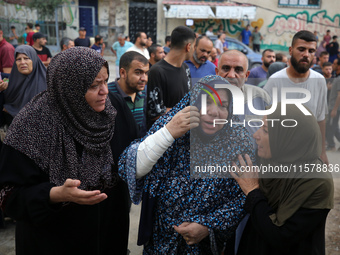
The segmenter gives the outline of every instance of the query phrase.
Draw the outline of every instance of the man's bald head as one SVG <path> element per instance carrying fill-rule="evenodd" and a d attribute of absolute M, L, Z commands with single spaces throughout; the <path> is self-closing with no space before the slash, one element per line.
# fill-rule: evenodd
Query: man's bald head
<path fill-rule="evenodd" d="M 230 55 L 236 56 L 234 55 L 238 56 L 244 60 L 242 61 L 246 66 L 246 71 L 248 71 L 248 60 L 245 54 L 238 50 L 228 50 L 224 52 L 220 55 L 220 58 L 221 60 L 223 56 L 227 57 L 228 56 L 232 56 Z M 221 61 L 219 61 L 218 67 L 220 70 Z"/>
<path fill-rule="evenodd" d="M 248 77 L 250 72 L 248 70 L 248 60 L 246 56 L 241 52 L 237 50 L 228 50 L 221 55 L 218 63 L 218 67 L 216 67 L 215 72 L 216 70 L 216 75 L 218 75 L 226 79 L 232 84 L 242 89 Z"/>

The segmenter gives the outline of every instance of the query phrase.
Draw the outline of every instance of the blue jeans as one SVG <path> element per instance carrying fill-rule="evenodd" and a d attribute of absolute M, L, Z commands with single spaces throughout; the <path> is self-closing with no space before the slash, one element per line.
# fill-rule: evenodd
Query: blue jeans
<path fill-rule="evenodd" d="M 339 120 L 340 112 L 338 109 L 336 116 L 333 118 L 331 118 L 330 113 L 331 115 L 331 111 L 329 111 L 328 120 L 327 118 L 326 127 L 326 138 L 328 145 L 329 148 L 335 147 L 334 136 L 340 143 L 340 139 Z"/>

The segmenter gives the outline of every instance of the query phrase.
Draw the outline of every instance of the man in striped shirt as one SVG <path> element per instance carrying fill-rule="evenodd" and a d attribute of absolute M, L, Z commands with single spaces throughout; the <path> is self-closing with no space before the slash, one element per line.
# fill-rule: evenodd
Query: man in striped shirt
<path fill-rule="evenodd" d="M 146 134 L 145 102 L 145 96 L 146 98 L 145 88 L 148 78 L 149 64 L 147 59 L 143 55 L 139 53 L 134 51 L 130 51 L 123 54 L 120 60 L 119 67 L 120 78 L 116 79 L 115 81 L 108 84 L 108 88 L 110 92 L 117 93 L 121 95 L 125 100 L 133 115 L 139 128 L 139 132 L 140 138 Z"/>

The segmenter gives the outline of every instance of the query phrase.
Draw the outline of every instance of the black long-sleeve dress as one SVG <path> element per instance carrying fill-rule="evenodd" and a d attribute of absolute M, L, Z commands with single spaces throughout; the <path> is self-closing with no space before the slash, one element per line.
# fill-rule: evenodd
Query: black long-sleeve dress
<path fill-rule="evenodd" d="M 45 254 L 53 255 L 68 254 L 127 254 L 129 224 L 129 213 L 130 199 L 126 183 L 120 179 L 114 187 L 103 190 L 109 197 L 97 205 L 81 205 L 73 203 L 65 204 L 49 204 L 49 197 L 50 190 L 54 185 L 49 182 L 49 177 L 30 158 L 9 146 L 4 144 L 1 152 L 0 165 L 0 184 L 2 188 L 2 197 L 5 192 L 4 185 L 9 184 L 16 186 L 10 193 L 6 193 L 3 206 L 6 214 L 16 220 L 16 254 L 34 255 Z M 117 162 L 121 153 L 137 135 L 137 128 L 131 112 L 122 98 L 118 95 L 110 94 L 110 99 L 117 112 L 114 135 L 111 144 L 115 164 L 112 171 L 117 172 Z M 79 151 L 82 147 L 78 146 Z"/>
<path fill-rule="evenodd" d="M 255 255 L 301 255 L 305 254 L 312 255 L 320 255 L 325 254 L 325 224 L 329 209 L 307 209 L 301 208 L 281 226 L 274 225 L 269 217 L 274 211 L 269 205 L 266 198 L 259 189 L 256 189 L 249 193 L 246 199 L 245 209 L 250 215 L 241 239 L 237 254 L 242 255 L 250 254 Z"/>

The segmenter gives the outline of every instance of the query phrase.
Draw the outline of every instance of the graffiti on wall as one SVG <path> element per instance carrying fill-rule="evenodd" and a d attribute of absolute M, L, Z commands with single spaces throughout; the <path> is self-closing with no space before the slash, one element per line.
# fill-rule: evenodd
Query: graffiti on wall
<path fill-rule="evenodd" d="M 196 32 L 200 34 L 201 34 L 205 33 L 210 26 L 213 26 L 213 31 L 215 34 L 220 30 L 221 30 L 225 31 L 231 35 L 234 35 L 243 30 L 240 28 L 242 24 L 243 23 L 237 20 L 221 20 L 207 19 L 209 20 L 203 19 L 198 19 L 197 21 L 196 19 L 194 24 L 191 28 Z"/>
<path fill-rule="evenodd" d="M 268 33 L 275 33 L 278 37 L 286 33 L 291 33 L 295 34 L 297 32 L 301 30 L 317 31 L 320 36 L 326 34 L 327 29 L 331 30 L 331 34 L 340 34 L 340 27 L 339 29 L 340 21 L 340 15 L 336 14 L 333 18 L 328 16 L 326 10 L 322 10 L 317 12 L 312 15 L 306 11 L 295 13 L 297 14 L 285 15 L 280 15 L 275 17 L 273 21 L 268 27 Z"/>
<path fill-rule="evenodd" d="M 26 22 L 33 22 L 37 20 L 37 12 L 30 9 L 28 7 L 16 4 L 8 4 L 2 1 L 0 3 L 0 17 L 2 18 L 6 18 L 9 22 L 13 23 Z"/>
<path fill-rule="evenodd" d="M 340 27 L 339 29 L 340 21 L 340 16 L 338 13 L 332 17 L 328 16 L 326 10 L 322 10 L 311 14 L 307 11 L 298 12 L 294 14 L 286 15 L 281 15 L 275 16 L 271 24 L 267 26 L 267 34 L 264 41 L 265 43 L 260 46 L 263 48 L 270 48 L 274 50 L 288 51 L 293 35 L 297 32 L 301 30 L 308 30 L 313 32 L 316 31 L 320 39 L 325 35 L 327 30 L 331 30 L 332 35 L 340 33 Z"/>
<path fill-rule="evenodd" d="M 240 33 L 247 24 L 250 24 L 252 28 L 258 26 L 264 38 L 260 48 L 263 49 L 270 48 L 274 50 L 284 51 L 288 51 L 289 46 L 292 38 L 295 33 L 301 30 L 317 31 L 319 38 L 323 37 L 328 29 L 330 30 L 332 35 L 340 35 L 340 14 L 336 14 L 332 17 L 328 15 L 326 10 L 323 10 L 311 13 L 306 10 L 292 14 L 286 15 L 278 15 L 274 17 L 272 21 L 260 18 L 257 20 L 251 22 L 242 20 L 195 20 L 195 24 L 192 27 L 196 33 L 205 33 L 209 26 L 213 26 L 215 35 L 220 30 L 225 31 L 229 36 L 237 38 Z"/>
<path fill-rule="evenodd" d="M 201 34 L 206 32 L 208 28 L 208 27 L 213 26 L 213 31 L 216 35 L 218 33 L 217 32 L 221 30 L 228 34 L 228 36 L 235 37 L 237 37 L 245 27 L 248 23 L 249 24 L 253 27 L 258 26 L 260 30 L 262 26 L 263 26 L 264 22 L 262 18 L 261 18 L 256 21 L 251 22 L 247 21 L 231 20 L 212 20 L 214 19 L 206 20 L 201 19 L 199 20 L 195 20 L 194 24 L 191 28 L 196 32 L 200 33 Z"/>

